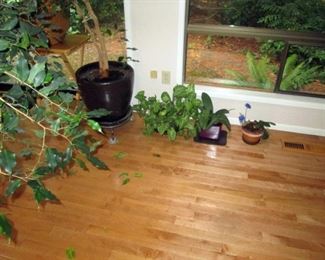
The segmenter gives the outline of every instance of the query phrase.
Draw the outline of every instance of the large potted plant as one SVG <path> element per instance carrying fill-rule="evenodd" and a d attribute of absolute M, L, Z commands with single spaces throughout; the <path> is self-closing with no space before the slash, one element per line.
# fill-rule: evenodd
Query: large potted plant
<path fill-rule="evenodd" d="M 68 81 L 62 72 L 62 68 L 44 56 L 40 56 L 36 49 L 47 46 L 47 40 L 43 31 L 34 21 L 34 16 L 37 12 L 37 6 L 35 1 L 0 1 L 0 82 L 6 82 L 7 89 L 0 94 L 0 180 L 3 193 L 1 197 L 1 201 L 8 199 L 26 187 L 32 190 L 37 204 L 42 204 L 47 201 L 58 201 L 57 197 L 44 186 L 43 179 L 60 174 L 68 174 L 70 168 L 76 164 L 85 170 L 87 161 L 101 169 L 108 169 L 106 164 L 93 155 L 100 143 L 90 136 L 88 126 L 98 132 L 102 132 L 99 124 L 90 118 L 106 115 L 108 111 L 100 110 L 86 112 L 81 103 L 76 104 L 71 93 L 76 87 L 75 83 Z M 11 240 L 13 233 L 12 222 L 0 211 L 0 233 Z M 0 207 L 4 206 L 0 202 Z"/>
<path fill-rule="evenodd" d="M 100 28 L 98 20 L 93 10 L 89 0 L 81 0 L 83 1 L 72 0 L 78 14 L 82 18 L 86 30 L 90 35 L 98 53 L 98 62 L 87 64 L 79 68 L 76 73 L 76 77 L 81 95 L 88 109 L 93 110 L 93 109 L 104 108 L 111 112 L 109 115 L 98 119 L 99 122 L 104 125 L 113 125 L 129 118 L 131 114 L 131 108 L 130 104 L 133 90 L 133 78 L 134 73 L 132 67 L 125 62 L 115 61 L 108 61 L 108 57 L 104 38 Z"/>
<path fill-rule="evenodd" d="M 242 140 L 246 143 L 252 145 L 258 144 L 262 138 L 264 140 L 269 138 L 269 133 L 266 128 L 273 126 L 271 125 L 275 125 L 275 123 L 261 120 L 248 120 L 247 117 L 247 113 L 248 109 L 251 109 L 251 105 L 248 103 L 245 104 L 245 114 L 240 114 L 239 119 L 240 122 L 242 126 Z"/>

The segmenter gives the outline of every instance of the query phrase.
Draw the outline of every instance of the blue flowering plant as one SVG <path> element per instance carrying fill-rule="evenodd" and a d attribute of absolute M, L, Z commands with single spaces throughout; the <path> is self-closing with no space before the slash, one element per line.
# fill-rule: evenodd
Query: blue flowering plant
<path fill-rule="evenodd" d="M 272 127 L 270 126 L 275 125 L 275 123 L 261 120 L 248 120 L 247 117 L 248 110 L 252 109 L 252 108 L 251 104 L 247 103 L 245 105 L 245 112 L 244 114 L 240 113 L 239 117 L 239 121 L 241 124 L 243 129 L 251 133 L 261 134 L 261 138 L 263 139 L 267 139 L 269 136 L 269 134 L 267 130 L 267 127 Z"/>

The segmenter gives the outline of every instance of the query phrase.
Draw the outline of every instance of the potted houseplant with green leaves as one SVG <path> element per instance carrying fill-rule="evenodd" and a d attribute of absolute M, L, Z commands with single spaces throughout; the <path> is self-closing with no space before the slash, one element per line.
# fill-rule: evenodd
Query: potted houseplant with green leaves
<path fill-rule="evenodd" d="M 207 93 L 203 92 L 201 96 L 202 106 L 198 115 L 197 125 L 198 129 L 198 136 L 197 140 L 206 140 L 217 141 L 219 138 L 221 133 L 222 125 L 225 125 L 229 132 L 231 129 L 231 125 L 227 116 L 230 110 L 225 109 L 221 109 L 214 112 L 213 104 L 211 98 Z"/>
<path fill-rule="evenodd" d="M 59 201 L 53 192 L 46 188 L 43 180 L 58 175 L 69 174 L 69 169 L 75 164 L 86 170 L 86 161 L 100 169 L 108 169 L 107 165 L 93 154 L 102 143 L 94 139 L 89 133 L 90 128 L 100 133 L 102 132 L 100 125 L 91 118 L 107 115 L 107 111 L 102 109 L 86 112 L 81 103 L 75 103 L 72 92 L 76 89 L 76 85 L 65 77 L 60 66 L 45 56 L 40 56 L 37 51 L 38 47 L 47 48 L 47 40 L 43 30 L 34 20 L 37 9 L 36 1 L 0 1 L 0 82 L 6 82 L 7 89 L 0 94 L 0 180 L 3 191 L 1 198 L 2 202 L 14 196 L 26 187 L 32 190 L 36 202 L 39 206 L 48 201 Z M 13 228 L 12 223 L 5 214 L 0 212 L 0 234 L 11 240 L 13 236 Z M 40 98 L 40 102 L 35 101 Z M 4 206 L 0 202 L 0 207 Z"/>
<path fill-rule="evenodd" d="M 275 125 L 275 123 L 261 120 L 248 120 L 247 117 L 247 111 L 252 108 L 250 104 L 246 102 L 245 107 L 245 114 L 240 114 L 239 119 L 240 122 L 242 126 L 242 138 L 245 143 L 252 145 L 258 144 L 262 138 L 264 140 L 269 138 L 269 133 L 266 128 L 273 126 L 271 125 Z"/>
<path fill-rule="evenodd" d="M 199 112 L 199 109 L 202 105 L 201 99 L 197 99 L 194 85 L 176 85 L 173 89 L 172 97 L 166 92 L 162 92 L 160 100 L 156 96 L 146 97 L 144 91 L 139 91 L 135 97 L 138 101 L 138 104 L 134 105 L 133 108 L 144 120 L 144 134 L 151 135 L 156 132 L 162 135 L 167 135 L 170 140 L 175 140 L 177 136 L 184 136 L 185 138 L 194 137 L 197 133 L 197 120 Z"/>
<path fill-rule="evenodd" d="M 76 9 L 77 13 L 84 23 L 85 29 L 89 33 L 98 52 L 98 62 L 87 64 L 79 68 L 76 73 L 76 77 L 81 95 L 88 109 L 93 110 L 93 109 L 104 108 L 111 112 L 110 114 L 97 120 L 104 126 L 109 126 L 123 122 L 131 117 L 132 111 L 130 104 L 133 91 L 134 72 L 132 67 L 123 61 L 108 61 L 108 56 L 103 35 L 100 28 L 98 20 L 89 1 L 90 0 L 84 0 L 80 1 L 74 0 L 72 2 Z"/>

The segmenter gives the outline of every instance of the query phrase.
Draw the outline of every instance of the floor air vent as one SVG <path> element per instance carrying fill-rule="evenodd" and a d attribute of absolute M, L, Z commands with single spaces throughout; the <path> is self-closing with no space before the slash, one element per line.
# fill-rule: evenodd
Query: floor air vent
<path fill-rule="evenodd" d="M 292 149 L 304 150 L 305 148 L 304 144 L 300 143 L 286 142 L 284 142 L 284 147 Z"/>

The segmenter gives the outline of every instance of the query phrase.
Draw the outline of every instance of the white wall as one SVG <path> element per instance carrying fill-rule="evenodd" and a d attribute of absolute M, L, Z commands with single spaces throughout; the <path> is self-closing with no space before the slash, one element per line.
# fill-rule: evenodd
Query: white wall
<path fill-rule="evenodd" d="M 159 95 L 163 91 L 167 91 L 171 92 L 173 86 L 177 83 L 182 83 L 183 59 L 183 47 L 185 16 L 185 0 L 124 0 L 125 4 L 126 31 L 129 47 L 136 47 L 138 51 L 129 51 L 127 55 L 139 61 L 139 63 L 131 63 L 135 70 L 135 83 L 134 94 L 141 90 L 145 90 L 146 95 Z M 196 88 L 199 95 L 203 91 L 208 92 L 213 99 L 216 108 L 232 108 L 231 119 L 232 123 L 237 123 L 237 117 L 239 113 L 243 111 L 244 104 L 249 101 L 253 107 L 249 115 L 249 119 L 259 119 L 272 121 L 278 124 L 276 128 L 281 130 L 312 134 L 325 136 L 325 100 L 319 98 L 301 97 L 277 94 L 273 94 L 213 87 L 197 86 Z M 169 71 L 171 74 L 171 83 L 167 85 L 162 84 L 161 71 Z M 158 79 L 150 79 L 150 70 L 156 70 L 158 73 Z"/>
<path fill-rule="evenodd" d="M 179 3 L 182 2 L 184 6 L 186 1 L 168 0 L 125 0 L 126 32 L 126 37 L 128 40 L 128 46 L 137 48 L 137 51 L 129 51 L 128 56 L 140 61 L 137 63 L 131 63 L 135 70 L 135 93 L 141 89 L 145 89 L 148 95 L 152 95 L 160 93 L 165 90 L 171 90 L 176 81 L 177 71 L 177 62 L 178 52 L 177 48 L 179 39 L 178 38 L 179 32 L 178 23 Z M 171 76 L 171 84 L 165 86 L 161 82 L 161 75 L 162 71 L 169 71 Z M 158 73 L 158 79 L 150 79 L 150 70 L 156 70 Z"/>

